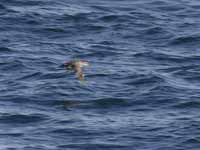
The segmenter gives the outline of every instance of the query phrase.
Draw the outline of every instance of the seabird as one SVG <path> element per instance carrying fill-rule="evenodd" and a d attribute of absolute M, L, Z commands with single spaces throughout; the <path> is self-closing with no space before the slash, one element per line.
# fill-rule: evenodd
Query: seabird
<path fill-rule="evenodd" d="M 82 69 L 84 66 L 88 66 L 90 64 L 86 61 L 82 60 L 77 60 L 73 61 L 65 62 L 64 65 L 67 69 L 70 69 L 75 71 L 78 79 L 81 80 L 85 79 L 84 78 L 84 75 Z"/>

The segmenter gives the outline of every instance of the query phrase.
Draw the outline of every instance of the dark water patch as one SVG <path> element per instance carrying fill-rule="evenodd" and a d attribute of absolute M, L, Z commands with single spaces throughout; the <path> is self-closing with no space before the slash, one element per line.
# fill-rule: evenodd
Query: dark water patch
<path fill-rule="evenodd" d="M 198 4 L 193 4 L 195 5 L 190 5 L 191 8 L 196 9 L 199 11 L 200 7 L 200 5 Z"/>
<path fill-rule="evenodd" d="M 102 11 L 103 13 L 108 12 L 115 12 L 112 10 L 113 9 L 107 6 L 93 5 L 90 7 L 93 8 L 99 11 Z"/>
<path fill-rule="evenodd" d="M 133 106 L 137 106 L 131 110 L 135 112 L 149 112 L 154 111 L 154 108 L 150 108 L 149 106 L 149 108 L 145 108 L 144 104 L 143 106 L 144 103 L 143 102 L 139 103 L 135 102 L 137 103 L 135 103 L 131 106 L 135 105 Z M 140 106 L 141 106 L 141 107 L 140 108 Z"/>
<path fill-rule="evenodd" d="M 103 98 L 101 99 L 94 99 L 85 101 L 75 100 L 71 100 L 57 101 L 53 103 L 52 104 L 56 106 L 60 106 L 64 108 L 65 109 L 69 109 L 67 108 L 72 109 L 70 108 L 79 109 L 95 109 L 93 110 L 98 109 L 96 110 L 100 109 L 115 108 L 127 106 L 131 105 L 129 104 L 131 103 L 127 100 L 120 98 Z"/>
<path fill-rule="evenodd" d="M 146 3 L 146 4 L 156 6 L 165 6 L 167 3 L 165 1 L 159 0 L 155 0 L 157 1 L 154 1 Z"/>
<path fill-rule="evenodd" d="M 171 105 L 178 102 L 179 100 L 180 102 L 180 100 L 173 98 L 175 97 L 174 95 L 170 96 L 166 96 L 166 94 L 160 91 L 157 92 L 157 93 L 149 95 L 150 91 L 147 95 L 145 92 L 142 96 L 142 94 L 137 94 L 140 96 L 137 96 L 137 100 L 132 104 L 132 108 L 134 105 L 136 108 L 132 110 L 136 110 L 137 112 L 137 107 L 140 107 L 140 109 L 138 109 L 138 112 L 142 112 L 139 110 L 144 110 L 146 112 L 154 111 L 159 109 L 166 109 L 171 108 Z M 145 108 L 145 105 L 148 105 L 148 108 Z"/>
<path fill-rule="evenodd" d="M 195 138 L 191 138 L 182 143 L 191 144 L 196 144 L 200 145 L 200 143 L 199 139 Z"/>
<path fill-rule="evenodd" d="M 105 54 L 108 53 L 109 55 L 109 51 L 111 53 L 117 53 L 117 50 L 119 52 L 117 48 L 115 48 L 115 45 L 105 45 L 105 43 L 103 44 L 93 44 L 92 43 L 91 48 L 95 49 L 96 52 L 97 50 L 98 49 L 101 53 L 101 51 L 105 53 Z"/>
<path fill-rule="evenodd" d="M 98 77 L 105 77 L 112 76 L 112 75 L 104 73 L 97 73 L 88 75 L 87 74 L 88 78 L 92 78 L 95 77 L 93 78 Z"/>
<path fill-rule="evenodd" d="M 171 93 L 171 95 L 168 97 L 172 96 L 172 93 L 175 94 L 179 94 L 183 89 L 180 88 L 180 89 L 174 86 L 172 86 L 168 84 L 160 84 L 151 89 L 151 93 L 148 94 L 151 94 L 156 93 L 162 97 L 162 96 L 166 97 L 165 96 L 169 94 L 167 93 Z M 185 90 L 186 92 L 186 89 Z"/>
<path fill-rule="evenodd" d="M 62 16 L 63 17 L 57 20 L 62 20 L 66 22 L 67 23 L 71 23 L 69 22 L 74 23 L 82 23 L 80 24 L 87 23 L 91 22 L 93 21 L 89 18 L 89 14 L 82 13 L 78 13 L 73 15 L 65 14 Z"/>
<path fill-rule="evenodd" d="M 193 99 L 188 99 L 188 101 L 186 102 L 182 102 L 175 104 L 177 105 L 172 106 L 177 109 L 199 109 L 200 107 L 200 102 L 196 101 L 191 100 Z"/>
<path fill-rule="evenodd" d="M 15 70 L 16 71 L 23 70 L 28 67 L 22 62 L 18 60 L 12 60 L 14 61 L 4 63 L 1 69 L 4 71 L 12 71 L 10 70 L 14 71 Z"/>
<path fill-rule="evenodd" d="M 5 10 L 7 8 L 2 4 L 0 4 L 0 11 Z"/>
<path fill-rule="evenodd" d="M 170 38 L 171 39 L 173 36 L 174 35 L 162 27 L 151 27 L 143 31 L 143 35 L 141 36 L 144 36 L 145 39 L 157 41 L 162 42 L 164 44 L 168 42 Z M 163 40 L 165 41 L 160 41 Z"/>
<path fill-rule="evenodd" d="M 33 73 L 25 75 L 24 76 L 17 79 L 17 80 L 21 81 L 19 80 L 30 80 L 28 81 L 38 79 L 41 77 L 42 73 L 40 72 L 36 72 L 34 73 Z"/>
<path fill-rule="evenodd" d="M 191 68 L 185 70 L 183 67 L 178 70 L 175 70 L 174 73 L 175 77 L 176 76 L 182 77 L 186 79 L 191 79 L 195 81 L 196 80 L 197 81 L 200 77 L 200 73 L 197 71 L 192 71 Z"/>
<path fill-rule="evenodd" d="M 40 5 L 45 4 L 45 2 L 40 0 L 36 0 L 32 1 L 34 0 L 27 1 L 13 0 L 2 0 L 3 3 L 11 5 L 20 6 L 36 6 Z"/>
<path fill-rule="evenodd" d="M 5 44 L 5 43 L 9 43 L 11 41 L 8 39 L 5 38 L 1 39 L 1 42 Z"/>
<path fill-rule="evenodd" d="M 93 108 L 97 109 L 102 108 L 102 109 L 106 108 L 117 107 L 129 106 L 129 101 L 125 99 L 117 98 L 104 98 L 102 99 L 98 99 L 90 101 L 89 104 L 91 104 Z"/>
<path fill-rule="evenodd" d="M 28 150 L 36 150 L 34 149 L 42 150 L 46 149 L 46 147 L 40 146 L 27 146 L 23 147 L 23 149 Z M 9 148 L 7 149 L 10 150 L 18 150 L 14 148 L 15 149 Z"/>
<path fill-rule="evenodd" d="M 140 106 L 145 105 L 143 106 L 147 105 L 151 108 L 158 108 L 156 109 L 162 108 L 166 109 L 168 108 L 172 108 L 172 105 L 176 105 L 175 104 L 180 102 L 184 100 L 183 99 L 182 96 L 185 95 L 181 93 L 182 91 L 181 89 L 177 89 L 169 86 L 157 86 L 153 88 L 148 90 L 149 91 L 141 93 L 143 92 L 138 93 L 135 97 L 136 100 L 133 105 L 138 105 Z M 168 94 L 169 92 L 170 94 L 170 95 Z"/>
<path fill-rule="evenodd" d="M 119 22 L 119 23 L 111 25 L 112 30 L 117 31 L 128 31 L 126 29 L 131 27 L 126 27 L 128 26 L 122 23 L 124 22 Z M 113 35 L 116 35 L 113 37 L 115 37 L 120 34 L 119 33 L 120 32 L 114 32 Z M 127 35 L 123 36 L 125 37 L 129 36 Z M 136 36 L 131 36 L 134 37 Z M 131 32 L 130 31 L 130 33 L 131 33 Z M 116 34 L 114 34 L 114 33 L 115 33 Z M 117 34 L 117 33 L 118 33 L 118 34 Z"/>
<path fill-rule="evenodd" d="M 175 37 L 174 36 L 172 33 L 163 28 L 159 27 L 151 27 L 146 29 L 142 31 L 140 31 L 140 33 L 135 37 L 138 37 L 142 40 L 144 40 L 153 45 L 167 45 L 171 38 Z"/>
<path fill-rule="evenodd" d="M 199 139 L 195 137 L 191 137 L 189 138 L 189 137 L 185 139 L 187 140 L 184 140 L 184 141 L 180 143 L 181 147 L 183 147 L 189 149 L 198 149 L 200 145 L 199 143 Z"/>
<path fill-rule="evenodd" d="M 200 74 L 198 73 L 193 73 L 191 74 L 195 74 L 193 78 L 192 76 L 187 77 L 183 77 L 185 80 L 193 84 L 198 85 L 196 86 L 198 90 L 199 88 L 198 84 L 199 86 L 200 84 L 198 82 L 200 78 Z M 195 86 L 194 85 L 194 87 L 195 87 Z"/>
<path fill-rule="evenodd" d="M 73 144 L 61 145 L 57 147 L 60 148 L 73 148 L 80 149 L 80 147 L 84 149 L 94 149 L 98 150 L 103 149 L 110 149 L 108 150 L 115 148 L 113 149 L 117 149 L 119 148 L 123 150 L 123 149 L 127 149 L 127 146 L 126 146 L 122 144 L 115 144 L 99 143 L 100 144 L 96 143 L 93 144 L 89 143 L 91 144 L 85 143 L 87 144 Z"/>
<path fill-rule="evenodd" d="M 89 53 L 81 54 L 76 55 L 76 57 L 83 59 L 87 59 L 88 57 L 88 59 L 95 58 L 105 58 L 113 56 L 119 56 L 120 54 L 111 50 L 110 51 L 106 50 L 99 50 L 97 51 L 98 50 L 90 52 Z M 100 47 L 99 45 L 98 48 Z M 107 46 L 106 48 L 108 48 Z"/>
<path fill-rule="evenodd" d="M 198 63 L 200 62 L 200 55 L 190 55 L 192 56 L 189 55 L 185 57 L 185 61 L 189 62 L 193 62 L 195 63 L 193 64 Z"/>
<path fill-rule="evenodd" d="M 188 9 L 187 9 L 182 12 L 176 13 L 174 14 L 178 17 L 176 18 L 181 18 L 182 19 L 186 17 L 189 18 L 196 20 L 195 18 L 198 16 L 199 16 L 200 12 L 193 9 L 194 10 Z"/>
<path fill-rule="evenodd" d="M 146 86 L 150 85 L 154 86 L 153 85 L 161 84 L 165 82 L 165 80 L 159 76 L 157 76 L 152 74 L 142 75 L 143 74 L 135 76 L 133 79 L 131 77 L 127 77 L 129 81 L 125 84 L 131 85 L 138 86 L 142 85 L 141 86 L 147 85 Z"/>
<path fill-rule="evenodd" d="M 152 59 L 157 61 L 160 62 L 176 63 L 183 63 L 185 62 L 185 58 L 182 56 L 177 55 L 173 55 L 165 53 L 158 52 L 152 51 L 148 51 L 150 52 L 137 53 L 133 55 L 137 58 L 143 57 L 142 58 Z"/>
<path fill-rule="evenodd" d="M 159 27 L 155 27 L 148 29 L 145 34 L 153 35 L 154 34 L 160 34 L 164 33 L 164 32 L 163 28 Z"/>
<path fill-rule="evenodd" d="M 24 93 L 23 95 L 21 94 L 16 95 L 12 94 L 12 96 L 6 95 L 8 96 L 1 96 L 0 100 L 1 102 L 3 101 L 10 104 L 11 106 L 13 105 L 17 107 L 19 107 L 21 105 L 28 107 L 33 107 L 40 109 L 36 106 L 46 107 L 50 109 L 51 108 L 55 108 L 63 103 L 64 106 L 64 102 L 61 101 L 61 102 L 53 98 L 53 96 L 58 95 L 62 95 L 62 93 L 60 94 L 55 93 L 51 92 L 46 94 L 37 93 L 37 95 L 33 95 L 25 97 L 25 96 L 23 97 Z M 67 94 L 64 95 L 67 96 Z"/>
<path fill-rule="evenodd" d="M 111 45 L 115 45 L 116 43 L 114 41 L 110 40 L 111 41 L 105 40 L 97 43 L 95 43 L 93 44 L 105 45 L 103 46 L 108 45 L 110 46 Z"/>
<path fill-rule="evenodd" d="M 79 31 L 81 32 L 85 32 L 85 31 L 98 33 L 103 31 L 107 29 L 108 28 L 103 25 L 93 25 L 89 24 L 87 25 L 83 25 L 79 26 Z"/>
<path fill-rule="evenodd" d="M 144 22 L 148 23 L 147 25 L 148 27 L 152 25 L 153 24 L 149 23 L 156 20 L 157 20 L 157 18 L 148 12 L 143 11 L 143 12 L 136 11 L 132 11 L 130 12 L 129 13 L 129 14 L 134 16 L 135 17 L 134 21 L 140 22 L 142 24 L 146 23 Z M 135 23 L 133 22 L 132 22 L 133 24 Z M 150 22 L 146 22 L 149 21 L 150 21 Z M 142 21 L 139 21 L 140 20 Z M 143 21 L 144 20 L 146 21 Z"/>
<path fill-rule="evenodd" d="M 56 106 L 60 106 L 64 108 L 76 108 L 78 106 L 84 105 L 84 102 L 83 101 L 71 100 L 63 100 L 61 101 L 62 100 L 58 101 L 52 102 L 52 105 Z"/>
<path fill-rule="evenodd" d="M 21 133 L 0 133 L 0 137 L 3 137 L 1 138 L 6 137 L 21 137 L 25 134 Z"/>
<path fill-rule="evenodd" d="M 163 127 L 155 127 L 153 128 L 152 128 L 148 129 L 150 128 L 146 129 L 146 131 L 153 132 L 158 132 L 164 130 L 162 129 L 166 129 Z M 165 138 L 172 138 L 172 136 L 165 136 Z M 163 134 L 162 136 L 164 136 Z"/>
<path fill-rule="evenodd" d="M 43 56 L 35 58 L 31 58 L 34 56 L 32 54 L 32 56 L 24 58 L 23 58 L 25 62 L 26 59 L 26 63 L 31 65 L 32 66 L 38 66 L 38 68 L 42 67 L 48 69 L 46 68 L 50 69 L 49 68 L 53 69 L 50 71 L 55 71 L 56 69 L 58 70 L 62 68 L 57 67 L 58 63 L 56 59 L 51 57 L 45 56 L 43 58 Z M 56 51 L 55 53 L 53 49 L 50 53 L 50 55 L 56 53 Z M 37 65 L 40 64 L 40 66 Z M 61 63 L 60 61 L 59 63 Z"/>
<path fill-rule="evenodd" d="M 191 64 L 193 65 L 188 65 L 174 66 L 170 66 L 165 68 L 159 69 L 157 70 L 162 71 L 168 73 L 173 73 L 174 71 L 175 74 L 179 72 L 180 71 L 184 71 L 183 75 L 184 73 L 185 75 L 185 71 L 197 71 L 197 73 L 200 68 L 200 66 L 198 65 Z"/>
<path fill-rule="evenodd" d="M 48 28 L 44 28 L 43 30 L 51 32 L 60 33 L 65 33 L 66 31 L 64 29 L 60 28 L 56 27 L 58 28 L 52 28 L 54 27 L 50 28 L 51 27 Z"/>
<path fill-rule="evenodd" d="M 83 134 L 87 136 L 92 135 L 96 135 L 96 133 L 95 133 L 91 130 L 92 131 L 88 131 L 84 129 L 79 129 L 71 127 L 67 128 L 59 129 L 57 129 L 50 131 L 50 133 L 60 135 L 67 136 L 65 135 L 70 136 L 78 136 L 76 137 L 80 136 L 84 135 Z"/>
<path fill-rule="evenodd" d="M 113 15 L 115 14 L 111 15 L 104 16 L 100 18 L 98 18 L 104 22 L 127 22 L 132 19 L 133 19 L 133 17 L 128 15 Z"/>
<path fill-rule="evenodd" d="M 14 115 L 13 113 L 13 115 L 9 114 L 3 114 L 5 115 L 1 115 L 0 118 L 1 123 L 8 124 L 22 124 L 37 123 L 42 122 L 46 120 L 47 118 L 47 116 L 40 114 L 31 114 L 27 115 L 17 114 Z"/>
<path fill-rule="evenodd" d="M 67 76 L 67 73 L 63 72 L 61 73 L 53 72 L 51 73 L 43 73 L 40 78 L 41 79 L 46 79 L 44 80 L 52 79 L 56 79 L 63 78 Z"/>
<path fill-rule="evenodd" d="M 177 4 L 178 5 L 172 5 L 158 6 L 156 7 L 158 11 L 159 10 L 163 12 L 171 12 L 169 13 L 174 12 L 178 12 L 183 10 L 187 8 L 183 5 L 182 6 Z"/>
<path fill-rule="evenodd" d="M 197 43 L 197 46 L 200 40 L 200 36 L 194 36 L 196 35 L 192 36 L 184 36 L 175 38 L 169 43 L 172 45 L 186 45 L 184 44 L 191 45 L 196 45 Z"/>
<path fill-rule="evenodd" d="M 0 47 L 0 53 L 3 54 L 1 53 L 5 54 L 9 54 L 14 52 L 15 51 L 10 48 L 6 47 Z"/>
<path fill-rule="evenodd" d="M 49 28 L 45 28 L 41 30 L 42 29 L 38 30 L 38 29 L 33 30 L 39 34 L 43 33 L 51 37 L 58 38 L 64 36 L 65 34 L 65 37 L 70 37 L 70 39 L 73 35 L 77 35 L 89 33 L 98 33 L 102 32 L 106 29 L 108 28 L 102 25 L 93 25 L 89 24 L 83 25 L 85 24 L 82 24 L 78 25 L 74 26 L 76 27 L 72 26 L 68 26 L 66 31 L 66 29 L 63 29 L 67 27 L 60 27 L 54 28 L 56 27 Z M 53 34 L 54 33 L 56 34 Z M 61 35 L 62 33 L 62 36 Z"/>
<path fill-rule="evenodd" d="M 25 22 L 30 25 L 40 25 L 40 22 L 36 20 L 27 19 Z"/>
<path fill-rule="evenodd" d="M 39 35 L 43 37 L 48 37 L 49 39 L 53 39 L 62 38 L 63 36 L 67 37 L 71 37 L 74 33 L 75 32 L 73 28 L 69 29 L 71 30 L 66 30 L 62 28 L 37 28 L 32 31 L 33 32 L 39 36 Z"/>

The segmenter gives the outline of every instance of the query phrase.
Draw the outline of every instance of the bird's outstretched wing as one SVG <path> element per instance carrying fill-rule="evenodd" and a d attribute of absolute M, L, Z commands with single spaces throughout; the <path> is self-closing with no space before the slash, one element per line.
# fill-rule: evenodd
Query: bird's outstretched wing
<path fill-rule="evenodd" d="M 79 66 L 81 65 L 76 65 L 75 69 L 76 73 L 77 76 L 79 80 L 83 80 L 84 79 L 84 75 L 82 71 L 82 67 Z"/>

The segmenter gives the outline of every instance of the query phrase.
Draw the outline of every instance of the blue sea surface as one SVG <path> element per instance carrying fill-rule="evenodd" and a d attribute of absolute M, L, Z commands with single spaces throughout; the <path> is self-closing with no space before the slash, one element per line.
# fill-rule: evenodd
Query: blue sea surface
<path fill-rule="evenodd" d="M 0 0 L 0 112 L 0 150 L 136 150 L 200 150 L 200 145 L 200 12 L 200 0 L 195 0 Z M 91 65 L 84 69 L 85 81 L 78 81 L 73 71 L 66 70 L 63 66 L 64 62 L 72 60 L 88 60 Z"/>

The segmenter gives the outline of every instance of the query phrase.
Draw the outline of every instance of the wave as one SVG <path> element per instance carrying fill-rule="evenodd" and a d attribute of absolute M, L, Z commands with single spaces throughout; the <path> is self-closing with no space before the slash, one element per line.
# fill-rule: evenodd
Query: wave
<path fill-rule="evenodd" d="M 2 70 L 6 71 L 10 71 L 8 72 L 13 71 L 20 70 L 21 69 L 22 70 L 27 68 L 27 67 L 22 61 L 18 60 L 11 60 L 13 61 L 5 62 L 0 63 L 1 65 L 2 63 L 2 67 L 0 64 Z"/>
<path fill-rule="evenodd" d="M 6 7 L 2 4 L 0 4 L 0 11 L 5 10 L 6 10 Z"/>
<path fill-rule="evenodd" d="M 68 100 L 56 101 L 53 103 L 51 103 L 55 106 L 59 106 L 63 107 L 67 109 L 86 109 L 95 110 L 102 109 L 113 108 L 124 107 L 128 107 L 130 105 L 130 101 L 126 100 L 128 99 L 116 98 L 101 98 L 99 99 L 84 100 Z"/>
<path fill-rule="evenodd" d="M 180 109 L 195 109 L 193 108 L 198 109 L 200 108 L 200 102 L 196 101 L 191 100 L 193 99 L 190 100 L 189 98 L 187 102 L 180 102 L 172 106 L 173 108 Z"/>
<path fill-rule="evenodd" d="M 119 144 L 118 142 L 118 144 L 114 144 L 100 143 L 88 143 L 90 144 L 86 143 L 80 143 L 76 144 L 70 144 L 60 145 L 57 147 L 58 149 L 63 148 L 65 149 L 66 148 L 78 149 L 77 148 L 79 149 L 80 147 L 84 149 L 114 149 L 112 148 L 117 149 L 127 149 L 128 146 L 123 144 Z"/>
<path fill-rule="evenodd" d="M 200 45 L 198 44 L 200 41 L 200 36 L 194 35 L 190 36 L 185 36 L 177 37 L 171 40 L 170 44 L 173 45 L 183 45 L 187 44 L 194 45 L 195 44 L 196 45 Z"/>
<path fill-rule="evenodd" d="M 134 18 L 130 15 L 116 15 L 112 14 L 114 15 L 108 15 L 100 17 L 99 20 L 106 22 L 128 22 L 128 21 L 133 19 Z"/>
<path fill-rule="evenodd" d="M 164 83 L 165 80 L 160 76 L 158 76 L 153 74 L 149 74 L 145 75 L 141 74 L 139 75 L 132 77 L 134 78 L 127 76 L 128 82 L 125 84 L 129 85 L 133 85 L 136 86 L 140 85 L 142 86 L 146 85 L 146 86 L 150 85 L 154 86 L 153 85 L 161 84 L 159 83 Z"/>
<path fill-rule="evenodd" d="M 5 54 L 10 54 L 16 52 L 12 49 L 7 47 L 0 47 L 0 51 L 2 55 L 2 53 Z"/>
<path fill-rule="evenodd" d="M 147 51 L 149 52 L 137 53 L 133 55 L 137 58 L 142 57 L 149 59 L 151 59 L 156 60 L 160 62 L 165 61 L 175 63 L 184 63 L 185 61 L 185 57 L 181 56 L 182 55 L 170 54 L 169 52 L 169 54 L 161 52 L 151 51 Z"/>
<path fill-rule="evenodd" d="M 26 1 L 12 0 L 1 0 L 2 3 L 5 3 L 10 5 L 21 6 L 36 6 L 44 4 L 46 4 L 46 2 L 42 0 L 34 0 Z"/>
<path fill-rule="evenodd" d="M 1 115 L 0 118 L 1 123 L 8 124 L 23 124 L 36 123 L 45 121 L 47 118 L 47 116 L 40 114 L 31 114 L 27 115 L 17 114 L 3 114 L 5 115 Z"/>

